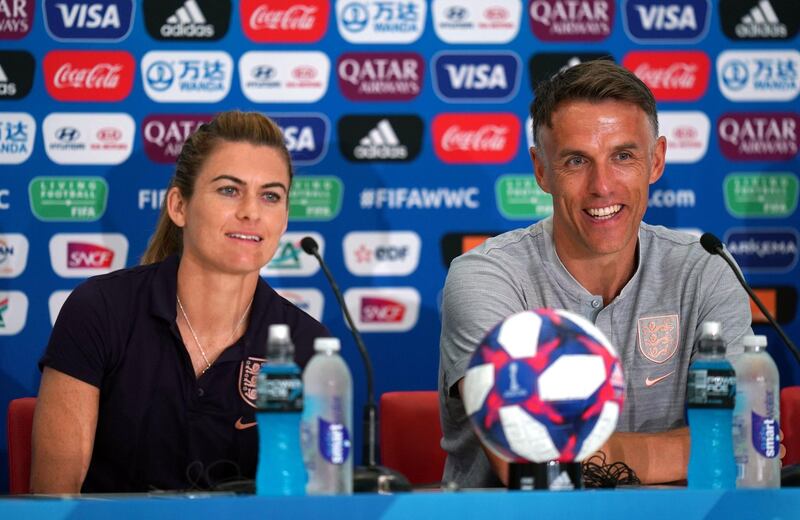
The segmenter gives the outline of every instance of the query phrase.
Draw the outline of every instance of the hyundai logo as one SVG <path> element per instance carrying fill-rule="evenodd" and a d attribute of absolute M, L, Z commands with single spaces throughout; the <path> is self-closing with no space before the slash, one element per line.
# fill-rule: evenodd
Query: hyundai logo
<path fill-rule="evenodd" d="M 454 22 L 459 22 L 464 20 L 468 17 L 468 12 L 466 8 L 461 6 L 452 6 L 445 11 L 445 16 L 449 21 Z"/>
<path fill-rule="evenodd" d="M 62 127 L 55 131 L 56 138 L 60 141 L 65 142 L 74 142 L 80 137 L 80 133 L 78 129 L 73 127 Z"/>
<path fill-rule="evenodd" d="M 251 76 L 255 79 L 266 80 L 274 78 L 276 74 L 276 71 L 274 67 L 267 65 L 259 65 L 261 66 L 254 67 L 251 72 Z"/>

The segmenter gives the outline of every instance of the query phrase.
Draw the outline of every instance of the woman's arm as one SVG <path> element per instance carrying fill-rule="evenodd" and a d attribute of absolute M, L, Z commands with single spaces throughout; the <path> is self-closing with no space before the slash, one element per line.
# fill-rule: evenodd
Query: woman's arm
<path fill-rule="evenodd" d="M 31 493 L 79 493 L 90 464 L 97 422 L 99 402 L 99 389 L 91 385 L 51 368 L 44 368 L 33 421 L 32 442 Z"/>

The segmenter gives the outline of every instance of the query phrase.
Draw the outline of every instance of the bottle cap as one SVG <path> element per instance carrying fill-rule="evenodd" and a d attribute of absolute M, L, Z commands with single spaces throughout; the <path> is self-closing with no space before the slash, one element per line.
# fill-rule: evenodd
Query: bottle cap
<path fill-rule="evenodd" d="M 340 342 L 338 338 L 332 337 L 317 337 L 314 342 L 314 350 L 317 352 L 327 352 L 325 351 L 339 352 L 341 348 Z"/>
<path fill-rule="evenodd" d="M 702 331 L 701 336 L 719 336 L 720 334 L 721 325 L 720 322 L 712 321 L 704 321 L 702 324 Z"/>
<path fill-rule="evenodd" d="M 289 340 L 289 328 L 287 324 L 272 324 L 269 328 L 269 341 L 280 340 Z"/>
<path fill-rule="evenodd" d="M 743 344 L 746 351 L 760 351 L 766 349 L 767 345 L 767 340 L 766 336 L 762 335 L 748 335 L 743 338 Z"/>

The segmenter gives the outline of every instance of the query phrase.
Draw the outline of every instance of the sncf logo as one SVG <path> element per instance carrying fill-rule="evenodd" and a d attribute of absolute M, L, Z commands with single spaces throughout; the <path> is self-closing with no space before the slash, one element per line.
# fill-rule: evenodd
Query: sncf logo
<path fill-rule="evenodd" d="M 135 64 L 132 54 L 122 51 L 74 51 L 51 51 L 44 58 L 44 71 L 47 91 L 55 99 L 59 101 L 107 102 L 121 101 L 129 95 L 133 84 Z"/>
<path fill-rule="evenodd" d="M 83 269 L 110 268 L 114 257 L 114 251 L 108 248 L 94 244 L 78 242 L 69 242 L 67 246 L 67 267 L 71 269 Z"/>
<path fill-rule="evenodd" d="M 437 115 L 432 124 L 432 130 L 436 154 L 442 162 L 454 164 L 474 163 L 491 164 L 508 162 L 515 156 L 518 148 L 521 126 L 516 116 L 509 113 L 485 113 L 481 114 L 463 113 L 450 113 Z"/>
<path fill-rule="evenodd" d="M 361 321 L 365 323 L 401 323 L 404 317 L 406 308 L 402 303 L 390 299 L 366 297 L 362 299 L 360 310 Z"/>
<path fill-rule="evenodd" d="M 133 0 L 103 0 L 91 2 L 83 0 L 44 0 L 43 5 L 44 16 L 48 32 L 55 40 L 92 40 L 118 41 L 126 38 L 132 28 L 133 14 Z"/>
<path fill-rule="evenodd" d="M 623 60 L 623 65 L 641 79 L 652 91 L 657 101 L 696 101 L 704 95 L 708 86 L 710 71 L 710 61 L 707 55 L 701 51 L 635 51 L 627 54 Z"/>
<path fill-rule="evenodd" d="M 319 41 L 327 30 L 330 6 L 329 2 L 321 0 L 243 0 L 240 9 L 243 31 L 250 40 L 261 43 L 268 42 L 273 43 L 278 42 L 307 43 Z"/>
<path fill-rule="evenodd" d="M 352 288 L 347 290 L 344 295 L 345 301 L 349 308 L 358 309 L 356 317 L 358 327 L 364 331 L 377 332 L 403 332 L 412 329 L 417 323 L 421 298 L 418 291 L 410 287 L 394 287 L 392 288 Z"/>

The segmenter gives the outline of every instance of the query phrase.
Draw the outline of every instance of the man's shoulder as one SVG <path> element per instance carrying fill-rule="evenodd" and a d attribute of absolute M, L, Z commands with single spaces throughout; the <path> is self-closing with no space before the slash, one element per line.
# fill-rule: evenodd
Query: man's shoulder
<path fill-rule="evenodd" d="M 644 243 L 644 253 L 651 258 L 655 256 L 669 260 L 678 261 L 684 258 L 701 258 L 707 254 L 700 245 L 698 235 L 691 233 L 672 229 L 659 225 L 652 225 L 642 222 L 640 229 L 640 237 Z"/>
<path fill-rule="evenodd" d="M 536 247 L 537 242 L 546 236 L 543 222 L 541 221 L 527 227 L 514 229 L 489 238 L 479 245 L 462 255 L 462 257 L 467 257 L 470 255 L 488 256 L 497 255 L 515 255 L 522 250 L 529 250 Z"/>

